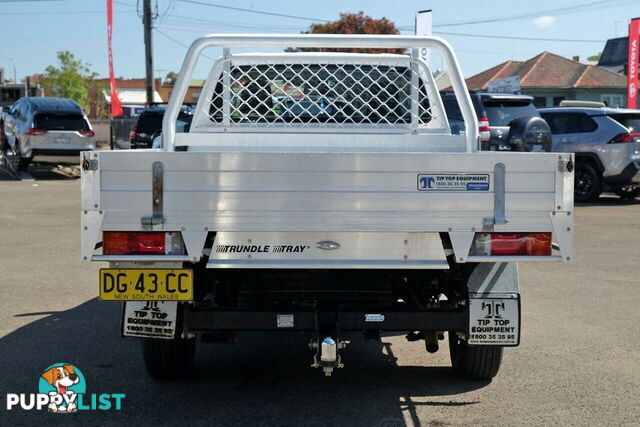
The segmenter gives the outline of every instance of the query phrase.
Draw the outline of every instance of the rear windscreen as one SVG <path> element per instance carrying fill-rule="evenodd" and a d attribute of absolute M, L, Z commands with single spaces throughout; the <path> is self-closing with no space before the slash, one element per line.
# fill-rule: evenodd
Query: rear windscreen
<path fill-rule="evenodd" d="M 531 102 L 515 102 L 493 101 L 483 103 L 485 107 L 490 126 L 508 126 L 512 120 L 522 117 L 539 117 L 537 110 Z"/>
<path fill-rule="evenodd" d="M 640 133 L 640 114 L 611 114 L 609 116 L 624 126 L 628 128 L 629 132 L 634 133 Z"/>
<path fill-rule="evenodd" d="M 163 115 L 161 114 L 143 114 L 139 119 L 137 125 L 137 132 L 151 135 L 157 132 L 161 131 L 162 127 Z"/>
<path fill-rule="evenodd" d="M 162 130 L 163 114 L 153 113 L 155 114 L 144 114 L 140 116 L 137 125 L 137 133 L 144 133 L 148 135 L 152 135 L 161 131 Z M 179 114 L 176 124 L 176 132 L 180 133 L 183 132 L 187 132 L 190 126 L 193 116 L 190 114 Z"/>
<path fill-rule="evenodd" d="M 38 114 L 35 119 L 34 127 L 37 129 L 50 130 L 63 130 L 68 131 L 89 130 L 89 125 L 83 116 L 75 114 L 51 114 L 45 113 L 43 114 Z"/>

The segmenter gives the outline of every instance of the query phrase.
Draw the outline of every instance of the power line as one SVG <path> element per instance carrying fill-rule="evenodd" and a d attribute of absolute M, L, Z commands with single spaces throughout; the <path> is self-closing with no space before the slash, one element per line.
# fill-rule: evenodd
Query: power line
<path fill-rule="evenodd" d="M 458 36 L 483 38 L 504 39 L 538 41 L 567 42 L 582 43 L 604 43 L 604 40 L 573 39 L 553 38 L 543 38 L 529 37 L 511 36 L 493 35 L 481 34 L 459 33 L 453 32 L 433 32 L 436 34 Z"/>
<path fill-rule="evenodd" d="M 240 11 L 250 13 L 273 16 L 283 17 L 287 18 L 313 21 L 322 22 L 330 22 L 329 20 L 316 18 L 285 14 L 279 13 L 260 10 L 249 9 L 237 7 L 223 5 L 201 1 L 193 0 L 176 0 L 181 2 L 193 4 L 224 9 Z"/>
<path fill-rule="evenodd" d="M 68 1 L 66 0 L 0 0 L 0 3 L 20 3 L 39 2 L 53 2 Z"/>
<path fill-rule="evenodd" d="M 438 34 L 449 35 L 485 38 L 504 39 L 540 41 L 570 42 L 583 43 L 603 43 L 603 40 L 570 39 L 554 38 L 544 38 L 526 37 L 510 36 L 484 35 L 464 33 L 444 32 Z M 246 12 L 258 14 L 284 17 L 298 19 L 323 22 L 331 22 L 323 19 L 276 13 L 262 10 L 254 10 L 217 4 L 196 0 L 175 0 L 181 2 Z M 600 0 L 585 4 L 576 6 L 553 9 L 555 11 L 567 10 L 568 11 L 576 11 L 577 8 L 594 6 L 600 4 L 606 4 L 610 7 L 611 2 L 619 1 L 627 2 L 630 0 Z M 526 14 L 514 15 L 508 17 L 494 18 L 497 19 L 520 19 L 525 17 L 537 16 L 543 13 L 549 13 L 549 11 L 531 12 Z M 447 24 L 434 25 L 434 27 L 438 26 L 453 25 L 462 25 L 465 23 L 451 23 Z M 398 29 L 409 31 L 413 31 L 413 29 L 409 29 L 405 27 L 401 27 Z M 468 21 L 470 23 L 481 23 L 477 22 Z"/>
<path fill-rule="evenodd" d="M 471 25 L 486 23 L 491 23 L 524 19 L 547 15 L 560 15 L 577 13 L 607 8 L 623 6 L 627 4 L 634 4 L 638 0 L 600 0 L 587 3 L 561 7 L 553 9 L 541 10 L 534 12 L 530 12 L 482 19 L 435 24 L 432 27 L 445 27 Z M 400 27 L 406 30 L 413 30 L 413 27 Z"/>
<path fill-rule="evenodd" d="M 17 15 L 21 16 L 36 15 L 68 15 L 71 13 L 67 12 L 55 11 L 49 12 L 0 12 L 0 15 Z M 104 15 L 107 11 L 74 11 L 73 14 L 74 15 L 84 14 L 82 15 L 90 14 L 99 14 Z M 130 11 L 114 11 L 114 13 L 127 13 Z"/>
<path fill-rule="evenodd" d="M 275 30 L 294 31 L 299 31 L 299 27 L 287 26 L 278 26 L 263 24 L 252 24 L 244 22 L 222 21 L 207 20 L 207 19 L 192 18 L 181 16 L 173 15 L 167 19 L 172 21 L 171 22 L 167 21 L 167 24 L 176 26 L 176 25 L 188 28 L 193 28 L 194 26 L 198 26 L 206 28 L 210 30 L 212 25 L 226 27 L 234 27 L 248 29 Z"/>
<path fill-rule="evenodd" d="M 169 40 L 183 47 L 188 49 L 190 46 L 170 36 L 157 28 L 154 28 L 155 31 L 163 36 Z M 213 61 L 217 60 L 204 54 L 200 54 L 202 56 Z"/>

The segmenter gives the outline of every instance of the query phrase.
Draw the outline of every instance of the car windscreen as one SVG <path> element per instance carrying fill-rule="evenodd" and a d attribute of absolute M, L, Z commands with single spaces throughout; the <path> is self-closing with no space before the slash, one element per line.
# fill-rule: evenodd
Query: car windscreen
<path fill-rule="evenodd" d="M 65 114 L 41 113 L 35 117 L 34 124 L 35 129 L 52 130 L 76 131 L 81 130 L 89 130 L 89 125 L 83 116 L 78 114 Z"/>
<path fill-rule="evenodd" d="M 143 113 L 140 117 L 137 124 L 137 132 L 146 134 L 151 135 L 162 130 L 163 114 L 155 113 Z"/>
<path fill-rule="evenodd" d="M 146 114 L 142 114 L 139 119 L 137 125 L 137 133 L 144 133 L 148 135 L 152 135 L 162 130 L 163 114 L 157 113 Z M 188 131 L 193 117 L 191 114 L 179 114 L 176 124 L 176 132 L 180 133 Z"/>
<path fill-rule="evenodd" d="M 628 128 L 629 132 L 634 133 L 640 133 L 640 114 L 610 114 L 609 116 L 624 126 Z"/>
<path fill-rule="evenodd" d="M 527 101 L 523 102 L 489 101 L 484 103 L 485 108 L 490 126 L 508 126 L 512 120 L 522 117 L 539 117 L 537 110 L 531 102 Z"/>

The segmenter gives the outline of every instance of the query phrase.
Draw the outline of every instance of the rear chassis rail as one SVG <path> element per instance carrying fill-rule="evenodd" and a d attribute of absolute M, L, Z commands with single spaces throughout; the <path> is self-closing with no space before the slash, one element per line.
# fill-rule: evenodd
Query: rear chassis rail
<path fill-rule="evenodd" d="M 375 312 L 353 311 L 267 311 L 211 309 L 201 309 L 187 306 L 185 310 L 185 324 L 189 332 L 218 331 L 267 331 L 271 330 L 286 331 L 318 332 L 328 326 L 332 326 L 339 332 L 384 331 L 447 331 L 451 330 L 460 331 L 466 331 L 468 322 L 468 310 L 446 311 L 381 311 Z M 277 327 L 277 315 L 293 315 L 293 327 Z M 366 315 L 377 315 L 383 321 L 366 321 Z"/>

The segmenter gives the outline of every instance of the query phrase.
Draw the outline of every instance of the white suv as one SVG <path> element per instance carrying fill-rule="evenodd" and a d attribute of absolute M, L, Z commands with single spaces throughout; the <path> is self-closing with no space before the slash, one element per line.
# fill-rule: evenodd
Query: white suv
<path fill-rule="evenodd" d="M 87 118 L 81 108 L 74 100 L 63 98 L 32 97 L 19 99 L 4 115 L 4 123 L 5 145 L 1 149 L 13 151 L 16 166 L 18 170 L 26 170 L 31 162 L 38 163 L 71 164 L 79 164 L 81 152 L 95 150 L 95 134 Z"/>
<path fill-rule="evenodd" d="M 566 107 L 540 109 L 540 114 L 547 122 L 552 130 L 553 152 L 574 152 L 576 161 L 575 184 L 575 201 L 585 202 L 597 199 L 603 190 L 608 187 L 622 198 L 632 199 L 640 194 L 640 110 L 612 108 Z"/>

